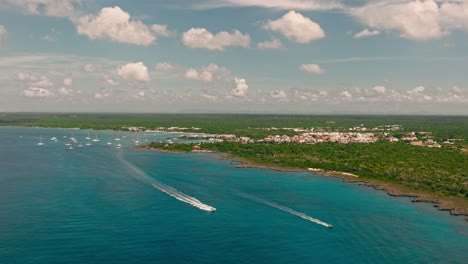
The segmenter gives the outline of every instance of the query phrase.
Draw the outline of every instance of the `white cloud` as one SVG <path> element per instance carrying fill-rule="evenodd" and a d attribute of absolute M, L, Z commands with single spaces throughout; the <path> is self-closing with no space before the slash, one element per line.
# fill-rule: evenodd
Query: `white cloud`
<path fill-rule="evenodd" d="M 86 64 L 83 66 L 83 70 L 88 73 L 92 73 L 96 71 L 97 69 L 98 68 L 94 65 L 92 64 Z"/>
<path fill-rule="evenodd" d="M 346 101 L 348 101 L 352 100 L 353 96 L 349 91 L 342 91 L 337 95 L 342 99 Z"/>
<path fill-rule="evenodd" d="M 425 91 L 425 87 L 421 86 L 419 86 L 413 89 L 408 91 L 408 94 L 414 95 L 415 94 L 419 94 Z"/>
<path fill-rule="evenodd" d="M 380 34 L 381 32 L 378 30 L 370 30 L 366 28 L 366 29 L 363 30 L 359 32 L 354 35 L 354 38 L 358 39 L 361 38 L 375 36 Z"/>
<path fill-rule="evenodd" d="M 104 95 L 100 93 L 96 93 L 94 96 L 94 98 L 98 99 L 102 99 L 108 96 L 109 95 Z"/>
<path fill-rule="evenodd" d="M 74 16 L 75 12 L 75 7 L 80 5 L 81 1 L 79 0 L 6 0 L 10 4 L 16 6 L 22 9 L 25 13 L 29 14 L 38 15 L 43 15 L 55 17 L 70 17 Z"/>
<path fill-rule="evenodd" d="M 134 63 L 129 63 L 125 65 L 121 66 L 117 69 L 117 74 L 122 78 L 126 80 L 133 79 L 139 81 L 146 81 L 144 82 L 150 81 L 150 77 L 149 76 L 147 67 L 142 63 L 144 62 L 138 62 Z"/>
<path fill-rule="evenodd" d="M 334 0 L 306 0 L 308 1 L 300 0 L 234 0 L 205 0 L 195 5 L 196 8 L 205 9 L 225 7 L 258 7 L 275 9 L 282 10 L 296 9 L 297 10 L 328 10 L 332 9 L 341 8 L 342 4 L 338 1 Z"/>
<path fill-rule="evenodd" d="M 281 49 L 284 47 L 282 42 L 278 39 L 275 38 L 270 41 L 261 42 L 257 44 L 257 47 L 260 49 Z"/>
<path fill-rule="evenodd" d="M 192 28 L 182 34 L 182 42 L 187 46 L 191 48 L 202 48 L 212 50 L 216 50 L 220 51 L 225 49 L 227 47 L 234 46 L 238 46 L 248 48 L 251 40 L 249 34 L 243 34 L 239 31 L 235 30 L 231 33 L 223 31 L 216 34 L 215 35 L 210 32 L 204 28 Z"/>
<path fill-rule="evenodd" d="M 213 77 L 211 72 L 206 71 L 198 72 L 199 71 L 193 68 L 191 68 L 186 71 L 185 76 L 188 79 L 198 80 L 207 83 L 212 81 Z"/>
<path fill-rule="evenodd" d="M 376 3 L 372 3 L 359 8 L 353 9 L 351 13 L 358 18 L 365 24 L 371 27 L 386 30 L 391 30 L 399 32 L 401 37 L 413 40 L 426 40 L 439 38 L 448 33 L 441 21 L 441 15 L 438 4 L 433 0 L 422 1 L 420 0 L 408 1 L 410 2 L 396 1 L 381 1 Z"/>
<path fill-rule="evenodd" d="M 165 26 L 157 25 L 153 25 L 154 29 L 149 27 L 140 21 L 134 21 L 130 19 L 130 15 L 119 7 L 103 7 L 97 16 L 91 15 L 80 17 L 77 23 L 77 30 L 79 34 L 88 36 L 91 39 L 109 39 L 113 41 L 118 42 L 144 46 L 150 46 L 156 39 L 156 34 L 162 36 L 167 33 L 163 30 Z"/>
<path fill-rule="evenodd" d="M 270 92 L 270 96 L 275 99 L 286 99 L 287 97 L 286 93 L 282 90 L 277 90 Z"/>
<path fill-rule="evenodd" d="M 297 12 L 293 11 L 290 11 L 282 17 L 274 21 L 270 20 L 263 25 L 264 29 L 280 33 L 287 38 L 296 42 L 304 44 L 325 37 L 325 33 L 320 26 L 320 25 L 308 18 Z"/>
<path fill-rule="evenodd" d="M 65 78 L 63 82 L 64 86 L 69 87 L 72 85 L 72 80 L 73 82 L 72 78 Z"/>
<path fill-rule="evenodd" d="M 2 41 L 7 38 L 8 34 L 8 32 L 4 26 L 2 25 L 0 25 L 0 47 L 2 42 Z"/>
<path fill-rule="evenodd" d="M 29 86 L 39 88 L 43 88 L 52 87 L 53 83 L 51 82 L 47 76 L 38 74 L 33 74 L 25 72 L 18 72 L 16 76 L 16 80 L 28 83 Z"/>
<path fill-rule="evenodd" d="M 314 74 L 316 74 L 320 75 L 325 73 L 325 71 L 317 64 L 303 64 L 298 68 L 302 71 Z"/>
<path fill-rule="evenodd" d="M 121 84 L 117 81 L 108 76 L 104 76 L 104 79 L 107 84 L 114 86 Z"/>
<path fill-rule="evenodd" d="M 211 95 L 207 93 L 202 93 L 201 95 L 202 97 L 211 101 L 217 101 L 218 97 L 214 95 Z"/>
<path fill-rule="evenodd" d="M 30 88 L 23 90 L 23 96 L 28 97 L 48 97 L 54 94 L 50 91 L 46 89 L 37 87 L 30 87 Z"/>
<path fill-rule="evenodd" d="M 236 77 L 234 80 L 236 84 L 236 88 L 231 91 L 231 95 L 238 97 L 245 97 L 247 91 L 249 87 L 245 79 L 239 78 Z"/>
<path fill-rule="evenodd" d="M 379 94 L 385 94 L 386 92 L 386 88 L 383 86 L 376 86 L 372 88 L 372 90 Z"/>
<path fill-rule="evenodd" d="M 167 25 L 161 25 L 155 24 L 151 26 L 151 29 L 156 36 L 167 37 L 169 37 L 175 34 L 175 33 L 169 30 Z"/>
<path fill-rule="evenodd" d="M 453 86 L 451 90 L 452 92 L 458 94 L 462 94 L 463 92 L 463 90 L 457 86 Z"/>
<path fill-rule="evenodd" d="M 212 63 L 204 67 L 199 70 L 192 68 L 187 69 L 184 75 L 186 77 L 184 78 L 201 81 L 205 83 L 209 83 L 213 81 L 215 79 L 221 79 L 226 78 L 230 74 L 228 69 L 219 66 L 215 64 Z"/>
<path fill-rule="evenodd" d="M 165 72 L 173 71 L 175 68 L 175 66 L 169 63 L 165 62 L 161 63 L 157 63 L 155 67 L 156 71 Z"/>
<path fill-rule="evenodd" d="M 58 91 L 59 95 L 66 96 L 70 96 L 74 94 L 74 91 L 72 89 L 68 89 L 65 87 L 61 87 Z"/>

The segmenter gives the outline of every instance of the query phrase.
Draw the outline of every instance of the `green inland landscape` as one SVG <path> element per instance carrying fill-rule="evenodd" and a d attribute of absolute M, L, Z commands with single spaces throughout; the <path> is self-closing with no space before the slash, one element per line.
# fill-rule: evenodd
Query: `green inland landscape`
<path fill-rule="evenodd" d="M 326 115 L 322 116 L 284 115 L 156 114 L 53 114 L 5 113 L 0 115 L 0 126 L 28 126 L 51 127 L 159 132 L 180 132 L 180 135 L 162 142 L 153 142 L 148 145 L 138 147 L 173 152 L 218 152 L 242 162 L 238 167 L 252 166 L 282 170 L 292 170 L 309 171 L 325 175 L 341 177 L 348 181 L 356 181 L 380 189 L 384 189 L 391 195 L 414 197 L 412 201 L 424 201 L 433 202 L 440 210 L 447 210 L 456 215 L 468 215 L 468 116 L 364 116 Z M 179 140 L 196 140 L 191 143 L 178 143 Z"/>

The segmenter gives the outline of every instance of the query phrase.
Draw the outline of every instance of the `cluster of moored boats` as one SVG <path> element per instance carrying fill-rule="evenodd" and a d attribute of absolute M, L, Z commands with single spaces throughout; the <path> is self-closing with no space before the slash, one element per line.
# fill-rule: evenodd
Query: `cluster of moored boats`
<path fill-rule="evenodd" d="M 87 137 L 84 138 L 86 143 L 84 145 L 75 137 L 73 133 L 70 137 L 64 136 L 62 137 L 65 141 L 64 145 L 68 147 L 69 150 L 73 150 L 75 145 L 75 147 L 91 146 L 93 141 L 94 143 L 99 142 L 100 142 L 100 140 L 96 132 L 94 138 L 90 137 L 90 133 L 88 131 Z M 109 137 L 108 141 L 106 144 L 110 146 L 114 144 L 117 149 L 119 149 L 123 147 L 121 143 L 121 138 L 118 137 L 114 138 L 112 141 L 110 137 Z M 39 146 L 44 146 L 45 144 L 43 141 L 42 135 L 41 135 L 37 144 Z M 137 135 L 137 138 L 133 140 L 134 145 L 139 145 L 140 143 L 139 137 Z M 55 142 L 59 142 L 59 139 L 56 137 L 52 137 L 49 141 Z M 125 138 L 128 136 L 123 136 L 122 138 Z"/>

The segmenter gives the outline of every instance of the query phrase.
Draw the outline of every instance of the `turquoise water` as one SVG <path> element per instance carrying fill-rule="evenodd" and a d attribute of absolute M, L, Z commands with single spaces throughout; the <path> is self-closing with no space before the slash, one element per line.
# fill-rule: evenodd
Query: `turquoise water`
<path fill-rule="evenodd" d="M 269 170 L 235 168 L 236 162 L 221 159 L 218 154 L 171 154 L 131 149 L 132 134 L 124 139 L 125 133 L 105 131 L 98 132 L 99 142 L 69 150 L 64 144 L 72 134 L 82 142 L 88 132 L 79 130 L 1 127 L 0 132 L 0 263 L 48 263 L 84 264 L 89 263 L 465 263 L 468 258 L 468 224 L 461 218 L 437 211 L 430 204 L 412 203 L 406 198 L 390 197 L 383 192 L 331 178 L 307 173 L 278 172 Z M 171 135 L 139 133 L 140 141 L 164 140 Z M 300 217 L 298 212 L 332 225 L 332 229 Z M 116 137 L 122 138 L 122 150 L 106 143 Z M 208 212 L 194 206 L 201 204 L 217 208 L 216 212 Z M 46 146 L 36 146 L 41 135 Z M 50 137 L 57 137 L 60 142 L 51 142 Z"/>

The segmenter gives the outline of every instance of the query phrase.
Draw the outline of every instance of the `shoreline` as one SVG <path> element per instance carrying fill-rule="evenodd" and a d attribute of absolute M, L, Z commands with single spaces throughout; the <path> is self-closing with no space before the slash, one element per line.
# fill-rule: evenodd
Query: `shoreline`
<path fill-rule="evenodd" d="M 412 198 L 410 202 L 417 202 L 430 203 L 440 211 L 448 211 L 450 215 L 457 216 L 464 216 L 464 220 L 468 223 L 468 208 L 464 208 L 463 206 L 457 206 L 458 203 L 467 202 L 461 199 L 464 198 L 450 197 L 441 197 L 436 194 L 423 191 L 413 190 L 400 184 L 365 178 L 361 178 L 358 176 L 347 172 L 331 171 L 327 171 L 319 169 L 311 168 L 306 169 L 302 168 L 285 167 L 272 165 L 260 164 L 241 157 L 238 157 L 231 154 L 213 151 L 176 151 L 153 148 L 144 148 L 144 149 L 166 153 L 178 154 L 185 153 L 218 153 L 222 159 L 228 159 L 238 163 L 234 168 L 251 168 L 289 172 L 306 172 L 326 177 L 332 177 L 341 179 L 343 182 L 352 183 L 356 183 L 364 186 L 371 187 L 376 190 L 381 190 L 390 196 L 397 197 L 407 197 Z"/>

